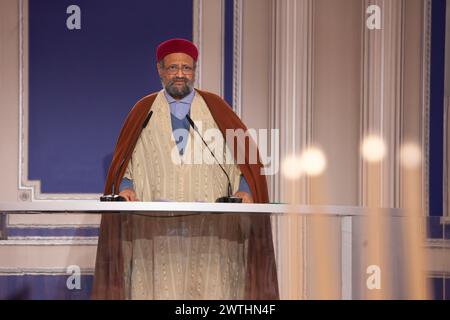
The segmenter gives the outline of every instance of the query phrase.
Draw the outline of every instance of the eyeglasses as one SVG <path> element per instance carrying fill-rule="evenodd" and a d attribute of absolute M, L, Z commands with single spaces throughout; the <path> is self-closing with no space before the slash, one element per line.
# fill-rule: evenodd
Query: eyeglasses
<path fill-rule="evenodd" d="M 169 67 L 165 68 L 169 75 L 174 75 L 178 73 L 180 69 L 180 67 L 177 65 L 170 65 Z M 184 65 L 182 66 L 181 66 L 181 70 L 184 75 L 189 75 L 193 74 L 193 68 L 189 66 L 185 65 Z"/>

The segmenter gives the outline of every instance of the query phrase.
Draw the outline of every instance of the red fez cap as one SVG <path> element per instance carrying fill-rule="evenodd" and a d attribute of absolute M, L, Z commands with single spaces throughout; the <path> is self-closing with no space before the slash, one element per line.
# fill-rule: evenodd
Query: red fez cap
<path fill-rule="evenodd" d="M 178 38 L 174 38 L 166 41 L 160 44 L 157 49 L 157 61 L 160 61 L 166 56 L 173 53 L 184 53 L 192 57 L 196 63 L 198 56 L 198 50 L 196 46 L 191 42 L 187 40 Z"/>

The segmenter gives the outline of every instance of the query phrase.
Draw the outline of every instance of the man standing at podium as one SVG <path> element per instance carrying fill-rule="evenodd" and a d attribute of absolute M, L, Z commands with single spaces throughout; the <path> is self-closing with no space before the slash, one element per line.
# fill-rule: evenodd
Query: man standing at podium
<path fill-rule="evenodd" d="M 99 299 L 278 299 L 278 288 L 270 222 L 270 217 L 254 215 L 193 215 L 169 217 L 155 217 L 132 215 L 103 215 L 99 237 L 93 293 L 93 297 Z M 128 116 L 121 131 L 107 178 L 105 193 L 118 193 L 128 201 L 215 202 L 217 198 L 233 195 L 242 199 L 246 203 L 268 203 L 267 181 L 261 173 L 262 165 L 258 159 L 256 163 L 200 163 L 189 161 L 194 155 L 195 149 L 194 145 L 195 137 L 203 139 L 201 131 L 218 130 L 224 146 L 220 160 L 230 151 L 236 161 L 238 152 L 249 152 L 240 149 L 236 142 L 232 151 L 225 140 L 227 130 L 247 129 L 224 100 L 212 93 L 194 89 L 195 73 L 198 56 L 198 50 L 192 42 L 182 39 L 172 39 L 162 43 L 157 49 L 157 69 L 164 88 L 160 92 L 145 97 L 136 104 Z"/>

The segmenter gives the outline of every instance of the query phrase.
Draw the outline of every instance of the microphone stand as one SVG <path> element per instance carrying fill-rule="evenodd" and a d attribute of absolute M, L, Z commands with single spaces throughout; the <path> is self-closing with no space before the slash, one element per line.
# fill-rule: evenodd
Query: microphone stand
<path fill-rule="evenodd" d="M 230 179 L 228 174 L 226 171 L 217 159 L 215 155 L 206 142 L 198 130 L 198 129 L 193 121 L 188 114 L 186 117 L 189 123 L 194 130 L 199 136 L 201 139 L 203 143 L 207 148 L 225 175 L 227 179 L 228 183 L 227 188 L 227 196 L 221 197 L 216 200 L 217 203 L 242 203 L 242 198 L 238 197 L 232 196 L 232 188 Z"/>

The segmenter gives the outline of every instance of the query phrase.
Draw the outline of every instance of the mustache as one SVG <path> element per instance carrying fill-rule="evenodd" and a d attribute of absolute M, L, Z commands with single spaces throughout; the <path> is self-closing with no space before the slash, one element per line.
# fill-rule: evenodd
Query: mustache
<path fill-rule="evenodd" d="M 189 81 L 189 79 L 185 77 L 176 77 L 172 79 L 171 79 L 168 84 L 168 85 L 172 85 L 175 83 L 173 82 L 180 81 L 185 81 L 183 82 L 188 83 Z"/>

